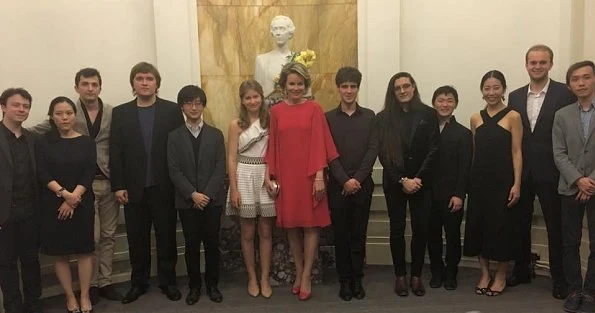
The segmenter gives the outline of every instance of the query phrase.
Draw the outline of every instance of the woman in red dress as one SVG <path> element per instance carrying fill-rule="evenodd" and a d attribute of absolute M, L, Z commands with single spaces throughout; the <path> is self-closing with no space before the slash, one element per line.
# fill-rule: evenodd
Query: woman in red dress
<path fill-rule="evenodd" d="M 310 75 L 304 65 L 292 62 L 283 67 L 279 81 L 286 94 L 285 100 L 272 107 L 270 119 L 269 138 L 266 160 L 271 178 L 279 183 L 279 192 L 275 202 L 277 217 L 276 223 L 278 227 L 286 228 L 290 247 L 296 267 L 296 278 L 292 288 L 292 294 L 299 294 L 300 301 L 308 299 L 311 294 L 311 276 L 312 266 L 317 254 L 319 234 L 319 228 L 330 225 L 330 220 L 324 175 L 324 169 L 330 161 L 338 157 L 323 111 L 319 104 L 304 97 L 311 83 Z"/>

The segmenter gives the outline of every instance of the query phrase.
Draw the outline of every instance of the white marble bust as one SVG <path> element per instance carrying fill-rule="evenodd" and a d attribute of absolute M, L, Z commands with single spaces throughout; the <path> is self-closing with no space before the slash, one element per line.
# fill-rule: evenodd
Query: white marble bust
<path fill-rule="evenodd" d="M 263 54 L 257 55 L 255 67 L 255 79 L 262 85 L 265 96 L 268 96 L 274 89 L 274 80 L 280 73 L 282 68 L 287 62 L 292 53 L 289 47 L 289 40 L 293 37 L 295 30 L 295 26 L 290 18 L 286 16 L 280 15 L 273 18 L 270 25 L 270 32 L 274 42 L 275 46 L 271 51 Z"/>

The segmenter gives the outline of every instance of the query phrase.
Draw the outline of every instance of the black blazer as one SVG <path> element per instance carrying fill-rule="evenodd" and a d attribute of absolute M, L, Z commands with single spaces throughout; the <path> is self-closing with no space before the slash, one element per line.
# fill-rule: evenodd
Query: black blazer
<path fill-rule="evenodd" d="M 453 115 L 450 120 L 445 126 L 440 134 L 441 140 L 438 155 L 433 173 L 432 186 L 432 192 L 435 200 L 449 200 L 452 196 L 456 196 L 462 199 L 466 197 L 469 179 L 473 149 L 473 139 L 471 131 L 456 121 Z"/>
<path fill-rule="evenodd" d="M 109 160 L 112 191 L 127 190 L 130 202 L 139 202 L 142 197 L 146 180 L 147 160 L 138 114 L 136 99 L 113 108 L 112 121 L 110 133 L 110 143 Z M 169 132 L 184 123 L 182 112 L 177 104 L 157 97 L 155 104 L 156 108 L 153 130 L 152 157 L 151 167 L 156 184 L 165 187 L 171 184 L 168 173 L 167 162 L 167 140 Z"/>
<path fill-rule="evenodd" d="M 211 198 L 209 206 L 222 206 L 226 200 L 226 194 L 224 186 L 226 174 L 224 137 L 220 130 L 204 123 L 201 130 L 198 160 L 195 159 L 192 141 L 186 125 L 181 126 L 171 132 L 168 140 L 167 151 L 169 174 L 176 190 L 175 195 L 175 209 L 187 209 L 192 208 L 193 203 L 191 195 L 195 190 Z"/>
<path fill-rule="evenodd" d="M 4 133 L 0 128 L 0 173 L 2 173 L 0 176 L 0 226 L 9 219 L 12 205 L 13 183 L 13 162 L 9 144 Z M 35 145 L 36 137 L 30 132 L 22 128 L 22 135 L 26 138 L 29 149 L 29 156 L 33 172 L 37 173 L 36 167 L 35 150 Z M 37 181 L 36 174 L 34 175 L 33 182 Z M 38 194 L 38 190 L 36 188 L 36 198 Z"/>
<path fill-rule="evenodd" d="M 555 113 L 559 109 L 577 101 L 577 99 L 570 91 L 565 84 L 551 80 L 547 91 L 533 132 L 531 130 L 527 110 L 527 95 L 529 86 L 527 85 L 511 92 L 509 96 L 509 106 L 521 115 L 523 127 L 523 141 L 522 145 L 523 159 L 523 169 L 522 176 L 523 180 L 530 176 L 537 182 L 543 182 L 558 183 L 559 172 L 554 164 L 552 142 L 552 129 Z"/>
<path fill-rule="evenodd" d="M 411 106 L 412 120 L 410 134 L 408 142 L 409 147 L 407 155 L 403 155 L 404 168 L 399 168 L 391 162 L 389 156 L 382 151 L 385 144 L 385 140 L 393 140 L 393 138 L 384 138 L 383 131 L 388 124 L 388 114 L 386 110 L 379 112 L 376 117 L 375 126 L 375 132 L 379 139 L 379 152 L 378 157 L 384 169 L 384 177 L 387 173 L 391 182 L 398 183 L 399 178 L 406 177 L 412 178 L 416 177 L 420 178 L 424 184 L 429 186 L 432 175 L 432 170 L 439 146 L 440 141 L 438 121 L 436 111 L 432 108 L 424 104 L 420 103 Z M 397 150 L 401 151 L 400 146 Z M 386 180 L 387 176 L 382 179 Z"/>

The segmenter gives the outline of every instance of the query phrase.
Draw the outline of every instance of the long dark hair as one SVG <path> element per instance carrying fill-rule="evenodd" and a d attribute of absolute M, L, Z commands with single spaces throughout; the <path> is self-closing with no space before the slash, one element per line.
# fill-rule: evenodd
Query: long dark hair
<path fill-rule="evenodd" d="M 241 83 L 239 88 L 240 106 L 240 112 L 238 122 L 238 126 L 243 130 L 247 129 L 250 125 L 250 122 L 248 114 L 247 108 L 241 103 L 244 95 L 250 90 L 254 90 L 260 95 L 261 99 L 261 106 L 259 112 L 260 125 L 263 129 L 267 129 L 269 126 L 269 112 L 268 105 L 266 105 L 264 101 L 263 88 L 257 81 L 253 79 L 249 79 Z"/>
<path fill-rule="evenodd" d="M 51 126 L 51 130 L 47 134 L 48 139 L 54 141 L 60 138 L 60 134 L 59 134 L 57 126 L 52 118 L 55 108 L 57 104 L 65 102 L 70 105 L 76 115 L 77 111 L 76 106 L 72 100 L 67 97 L 63 96 L 58 96 L 51 101 L 49 107 L 48 112 L 49 122 Z"/>
<path fill-rule="evenodd" d="M 401 138 L 398 119 L 403 112 L 401 104 L 395 94 L 395 90 L 394 85 L 396 80 L 400 78 L 408 78 L 412 86 L 415 88 L 413 97 L 410 102 L 409 105 L 410 110 L 414 110 L 422 103 L 417 85 L 411 74 L 407 72 L 399 72 L 391 77 L 388 83 L 383 111 L 385 112 L 383 122 L 380 132 L 380 153 L 388 157 L 388 159 L 392 165 L 399 167 L 403 167 L 403 157 L 401 151 Z"/>

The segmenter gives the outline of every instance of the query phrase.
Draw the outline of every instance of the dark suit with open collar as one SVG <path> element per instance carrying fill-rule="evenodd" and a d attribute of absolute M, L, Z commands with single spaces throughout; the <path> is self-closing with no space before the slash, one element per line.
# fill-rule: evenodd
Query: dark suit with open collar
<path fill-rule="evenodd" d="M 14 219 L 12 213 L 14 205 L 13 196 L 15 192 L 13 188 L 13 162 L 11 149 L 4 130 L 0 128 L 0 178 L 0 287 L 3 293 L 3 304 L 6 312 L 19 312 L 23 309 L 23 305 L 28 306 L 37 305 L 38 299 L 41 295 L 41 284 L 40 267 L 38 255 L 39 251 L 39 226 L 35 215 L 24 218 Z M 35 143 L 35 135 L 22 128 L 22 135 L 25 139 L 28 147 L 30 164 L 33 174 L 31 178 L 36 186 L 36 166 L 34 149 Z M 38 189 L 34 188 L 34 198 L 30 201 L 33 205 L 37 204 Z M 22 278 L 24 300 L 21 294 L 20 285 Z M 17 265 L 20 260 L 21 270 L 19 271 Z M 35 207 L 28 209 L 35 211 Z"/>
<path fill-rule="evenodd" d="M 190 288 L 201 288 L 200 259 L 200 245 L 202 240 L 205 250 L 205 282 L 207 286 L 216 287 L 219 279 L 219 261 L 220 257 L 219 244 L 219 233 L 221 212 L 226 199 L 224 184 L 226 174 L 224 138 L 220 130 L 204 123 L 196 140 L 185 124 L 170 132 L 167 151 L 170 178 L 175 186 L 175 207 L 179 212 L 186 244 L 185 256 Z M 191 195 L 195 192 L 201 193 L 209 197 L 210 201 L 208 205 L 202 209 L 195 208 Z M 198 145 L 198 155 L 195 154 L 195 144 Z M 198 144 L 193 142 L 198 139 Z"/>
<path fill-rule="evenodd" d="M 429 220 L 428 252 L 431 263 L 432 276 L 451 275 L 451 278 L 456 277 L 461 256 L 461 235 L 460 228 L 463 216 L 464 208 L 452 214 L 449 204 L 452 197 L 456 196 L 464 201 L 467 193 L 471 164 L 473 145 L 472 132 L 456 121 L 453 115 L 446 124 L 440 134 L 440 146 L 433 173 L 432 186 L 432 209 Z M 446 256 L 444 263 L 442 259 L 443 243 L 442 231 L 443 227 L 446 235 Z"/>
<path fill-rule="evenodd" d="M 132 285 L 145 289 L 149 282 L 151 257 L 150 237 L 152 224 L 154 225 L 156 241 L 158 277 L 160 286 L 176 285 L 175 265 L 177 261 L 176 234 L 176 212 L 173 207 L 174 201 L 173 187 L 168 174 L 166 150 L 169 132 L 184 123 L 181 110 L 176 103 L 158 98 L 154 104 L 155 108 L 152 134 L 151 164 L 148 164 L 146 155 L 136 99 L 113 108 L 110 138 L 110 150 L 109 159 L 112 191 L 128 190 L 129 203 L 125 207 L 125 216 L 132 272 L 131 277 Z M 146 176 L 149 166 L 152 172 L 154 184 L 146 187 Z"/>
<path fill-rule="evenodd" d="M 403 153 L 403 146 L 395 148 L 401 155 L 404 162 L 402 168 L 392 163 L 388 155 L 383 149 L 386 145 L 386 141 L 396 139 L 391 136 L 386 137 L 382 130 L 388 126 L 389 114 L 387 110 L 380 111 L 376 118 L 375 130 L 379 139 L 379 159 L 383 167 L 383 188 L 390 221 L 390 243 L 395 275 L 399 277 L 406 275 L 405 260 L 405 231 L 407 202 L 409 204 L 411 219 L 411 226 L 414 230 L 411 247 L 412 262 L 411 275 L 420 278 L 426 249 L 428 221 L 431 202 L 430 187 L 431 189 L 432 168 L 440 143 L 438 120 L 434 109 L 420 102 L 421 103 L 412 103 L 410 110 L 403 119 L 410 119 L 410 125 L 409 136 L 406 140 L 408 153 Z M 403 192 L 402 185 L 398 182 L 403 176 L 411 179 L 417 177 L 422 179 L 423 187 L 417 192 L 411 195 Z"/>
<path fill-rule="evenodd" d="M 554 163 L 552 145 L 552 127 L 555 114 L 559 109 L 576 101 L 575 97 L 564 84 L 551 80 L 533 131 L 531 130 L 527 108 L 528 84 L 510 93 L 509 98 L 509 106 L 521 115 L 523 127 L 523 140 L 522 144 L 523 160 L 523 165 L 521 189 L 521 196 L 517 207 L 521 210 L 521 218 L 519 226 L 519 233 L 520 249 L 512 274 L 521 281 L 530 281 L 531 245 L 531 227 L 535 196 L 538 196 L 548 232 L 549 260 L 553 283 L 564 289 L 564 277 L 562 267 L 562 251 L 560 199 L 557 190 L 559 172 Z"/>

